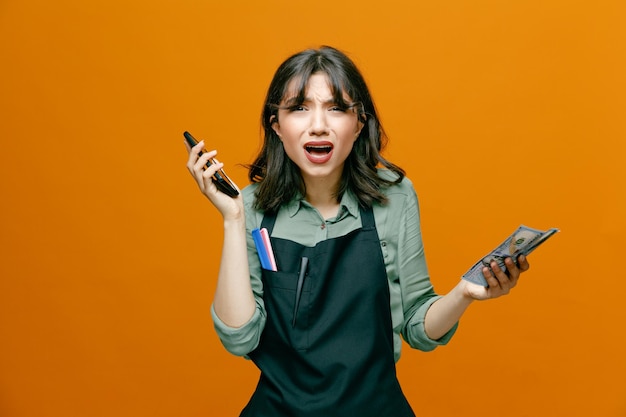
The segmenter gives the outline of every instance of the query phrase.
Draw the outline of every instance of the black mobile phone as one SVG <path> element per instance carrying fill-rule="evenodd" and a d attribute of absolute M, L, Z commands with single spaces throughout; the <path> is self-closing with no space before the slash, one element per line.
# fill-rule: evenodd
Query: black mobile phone
<path fill-rule="evenodd" d="M 220 191 L 232 197 L 236 197 L 239 193 L 236 188 L 232 182 L 225 173 L 223 169 L 219 169 L 214 175 L 212 179 L 215 184 Z M 185 131 L 183 134 L 188 144 L 193 148 L 198 142 L 189 132 Z M 208 167 L 216 161 L 213 158 L 206 162 L 206 167 Z M 205 152 L 207 152 L 205 148 L 197 155 L 201 155 Z"/>

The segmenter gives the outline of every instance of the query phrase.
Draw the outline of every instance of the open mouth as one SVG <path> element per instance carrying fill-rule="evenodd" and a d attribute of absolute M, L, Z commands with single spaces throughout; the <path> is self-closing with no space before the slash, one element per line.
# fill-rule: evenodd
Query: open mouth
<path fill-rule="evenodd" d="M 304 144 L 305 156 L 311 163 L 316 164 L 324 164 L 328 162 L 331 158 L 333 153 L 333 143 L 329 141 L 310 141 Z"/>
<path fill-rule="evenodd" d="M 318 155 L 325 155 L 331 152 L 333 146 L 329 145 L 308 145 L 304 147 L 309 154 Z"/>

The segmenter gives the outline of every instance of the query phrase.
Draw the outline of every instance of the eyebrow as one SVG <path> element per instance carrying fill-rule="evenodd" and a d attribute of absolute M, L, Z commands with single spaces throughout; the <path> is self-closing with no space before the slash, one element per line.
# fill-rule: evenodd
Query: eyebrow
<path fill-rule="evenodd" d="M 312 97 L 303 97 L 300 101 L 298 96 L 293 96 L 288 99 L 284 100 L 285 104 L 289 105 L 291 104 L 295 104 L 314 101 Z M 324 101 L 323 104 L 332 104 L 336 102 L 336 101 L 334 97 Z"/>
<path fill-rule="evenodd" d="M 284 100 L 284 106 L 289 107 L 307 102 L 313 101 L 313 97 L 305 97 L 301 100 L 298 99 L 298 96 L 293 96 L 288 99 Z M 344 100 L 343 101 L 347 108 L 354 107 L 357 103 L 350 100 Z M 324 101 L 322 104 L 335 104 L 335 105 L 339 104 L 334 97 Z"/>

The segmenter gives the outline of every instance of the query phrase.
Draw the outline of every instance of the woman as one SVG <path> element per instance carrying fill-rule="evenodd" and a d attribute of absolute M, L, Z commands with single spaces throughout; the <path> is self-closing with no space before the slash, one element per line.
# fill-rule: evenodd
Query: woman
<path fill-rule="evenodd" d="M 188 167 L 201 189 L 224 217 L 223 252 L 212 311 L 216 332 L 229 352 L 250 357 L 261 370 L 260 383 L 241 416 L 414 416 L 396 378 L 395 363 L 400 357 L 400 334 L 411 347 L 427 351 L 450 341 L 461 315 L 473 301 L 494 298 L 508 293 L 529 266 L 524 256 L 518 260 L 519 269 L 511 259 L 506 259 L 507 274 L 495 264 L 483 271 L 488 288 L 462 281 L 445 296 L 435 294 L 426 269 L 420 230 L 417 196 L 403 170 L 380 156 L 385 136 L 365 81 L 352 61 L 335 48 L 323 47 L 294 54 L 279 67 L 269 87 L 263 114 L 264 144 L 248 175 L 252 183 L 236 199 L 219 192 L 210 178 L 223 165 L 219 162 L 205 169 L 206 161 L 216 155 L 216 150 L 197 157 L 204 143 L 189 149 Z M 261 269 L 251 230 L 265 227 L 269 232 L 278 270 Z"/>

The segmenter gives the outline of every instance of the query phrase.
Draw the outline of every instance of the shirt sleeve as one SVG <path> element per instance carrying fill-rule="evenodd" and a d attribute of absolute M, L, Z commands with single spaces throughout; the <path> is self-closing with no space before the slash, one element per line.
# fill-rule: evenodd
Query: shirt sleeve
<path fill-rule="evenodd" d="M 266 313 L 263 298 L 263 286 L 261 278 L 261 266 L 251 234 L 251 230 L 259 226 L 262 217 L 252 207 L 252 203 L 254 195 L 254 187 L 248 186 L 243 191 L 246 219 L 246 234 L 248 258 L 247 261 L 249 265 L 251 284 L 256 304 L 256 309 L 253 315 L 248 322 L 239 327 L 231 327 L 225 324 L 216 314 L 213 305 L 211 307 L 211 314 L 216 332 L 225 349 L 231 353 L 238 356 L 244 356 L 250 353 L 257 347 L 266 322 Z"/>
<path fill-rule="evenodd" d="M 424 351 L 430 351 L 441 345 L 448 343 L 458 327 L 458 322 L 440 339 L 434 340 L 427 336 L 424 324 L 426 313 L 431 305 L 441 297 L 435 293 L 427 269 L 421 232 L 419 207 L 417 197 L 413 188 L 409 181 L 405 180 L 409 189 L 406 194 L 405 205 L 401 215 L 398 244 L 398 263 L 399 279 L 404 321 L 401 332 L 404 339 L 411 347 Z"/>

